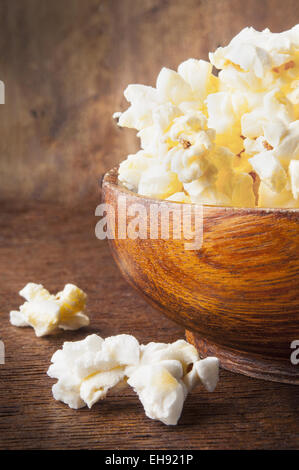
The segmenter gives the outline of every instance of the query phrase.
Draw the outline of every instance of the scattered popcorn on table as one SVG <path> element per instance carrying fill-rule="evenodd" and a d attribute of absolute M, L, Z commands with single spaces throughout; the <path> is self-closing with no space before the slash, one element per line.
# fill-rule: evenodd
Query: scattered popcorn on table
<path fill-rule="evenodd" d="M 38 337 L 56 333 L 61 329 L 68 330 L 75 330 L 85 326 L 89 325 L 89 319 L 85 313 L 86 303 L 86 294 L 80 289 L 72 284 L 66 284 L 63 290 L 55 295 L 51 295 L 41 284 L 29 283 L 18 293 L 27 301 L 21 305 L 19 311 L 10 311 L 10 321 L 12 325 L 20 327 L 30 326 L 34 328 L 35 332 Z"/>
<path fill-rule="evenodd" d="M 198 384 L 202 383 L 208 391 L 212 392 L 217 385 L 219 374 L 219 362 L 217 358 L 212 357 L 200 360 L 196 348 L 182 339 L 171 344 L 157 343 L 152 342 L 146 345 L 139 345 L 138 341 L 131 335 L 118 335 L 104 339 L 94 334 L 81 341 L 73 342 L 65 342 L 62 349 L 55 352 L 52 358 L 52 364 L 49 368 L 48 375 L 59 380 L 52 388 L 54 398 L 67 404 L 72 408 L 78 409 L 86 405 L 90 408 L 99 400 L 105 398 L 109 390 L 124 386 L 126 383 L 133 387 L 143 405 L 146 414 L 149 418 L 159 420 L 168 425 L 175 425 L 179 420 L 187 394 Z"/>
<path fill-rule="evenodd" d="M 125 111 L 114 114 L 119 126 L 137 129 L 141 144 L 141 150 L 121 163 L 119 169 L 119 179 L 127 188 L 145 196 L 179 202 L 203 203 L 242 207 L 299 207 L 298 188 L 298 169 L 295 162 L 299 161 L 299 24 L 282 33 L 272 33 L 269 29 L 259 32 L 251 28 L 245 28 L 225 47 L 220 47 L 209 55 L 210 62 L 190 59 L 180 64 L 177 72 L 163 67 L 157 78 L 156 88 L 131 83 L 123 93 L 131 106 Z M 212 65 L 219 70 L 218 77 L 212 74 Z"/>

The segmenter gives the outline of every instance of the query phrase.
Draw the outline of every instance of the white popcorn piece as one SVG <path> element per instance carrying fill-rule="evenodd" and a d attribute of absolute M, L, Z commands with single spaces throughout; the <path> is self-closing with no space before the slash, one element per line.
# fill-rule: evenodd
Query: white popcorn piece
<path fill-rule="evenodd" d="M 268 186 L 271 191 L 278 193 L 282 191 L 286 186 L 287 180 L 287 176 L 285 171 L 278 160 L 274 155 L 273 151 L 266 151 L 261 153 L 260 153 L 249 159 L 249 161 L 255 171 L 263 182 Z"/>
<path fill-rule="evenodd" d="M 21 290 L 20 289 L 19 295 L 23 297 L 26 301 L 41 300 L 48 300 L 53 299 L 53 297 L 49 292 L 48 290 L 44 288 L 41 284 L 29 283 Z"/>
<path fill-rule="evenodd" d="M 175 118 L 165 137 L 169 144 L 169 149 L 167 153 L 163 158 L 167 168 L 177 175 L 180 183 L 187 183 L 197 179 L 205 173 L 209 165 L 209 155 L 214 152 L 214 148 L 215 130 L 207 128 L 207 120 L 203 113 L 199 112 L 189 111 L 184 116 Z"/>
<path fill-rule="evenodd" d="M 210 62 L 190 58 L 180 64 L 177 72 L 164 67 L 158 76 L 155 88 L 130 84 L 124 93 L 131 106 L 119 116 L 119 125 L 136 128 L 141 141 L 141 147 L 151 158 L 145 163 L 143 153 L 138 153 L 126 163 L 120 164 L 118 179 L 130 189 L 144 196 L 165 199 L 179 197 L 179 202 L 246 207 L 260 205 L 260 196 L 272 207 L 277 203 L 292 207 L 296 206 L 295 192 L 290 191 L 292 183 L 289 169 L 290 161 L 299 159 L 299 25 L 280 33 L 272 33 L 268 28 L 261 32 L 246 27 L 224 47 L 220 47 L 213 53 L 209 54 Z M 262 189 L 256 197 L 259 181 L 255 182 L 251 176 L 252 167 L 261 179 Z M 212 65 L 219 69 L 218 77 L 213 74 Z M 177 192 L 187 194 L 187 200 L 184 195 L 174 196 Z"/>
<path fill-rule="evenodd" d="M 204 359 L 196 362 L 194 365 L 199 378 L 202 383 L 209 392 L 213 392 L 215 389 L 219 379 L 219 362 L 218 358 L 214 357 L 208 357 Z"/>
<path fill-rule="evenodd" d="M 66 330 L 75 330 L 83 326 L 87 326 L 89 323 L 89 318 L 85 314 L 86 305 L 86 301 L 87 295 L 80 289 L 72 284 L 66 284 L 63 290 L 55 295 L 55 299 L 58 303 L 60 307 L 59 328 Z"/>
<path fill-rule="evenodd" d="M 269 121 L 273 120 L 273 116 L 275 116 L 275 120 L 279 119 L 281 121 L 287 125 L 294 121 L 294 112 L 292 103 L 288 99 L 284 93 L 278 88 L 280 87 L 276 87 L 264 96 L 263 107 L 266 116 Z"/>
<path fill-rule="evenodd" d="M 232 127 L 233 127 L 236 121 L 236 117 L 233 109 L 231 97 L 228 92 L 217 92 L 219 93 L 210 94 L 206 99 L 209 118 L 208 123 L 209 127 L 215 129 L 217 133 L 222 134 L 228 131 Z"/>
<path fill-rule="evenodd" d="M 218 358 L 214 357 L 207 357 L 207 358 L 196 361 L 193 365 L 191 370 L 183 377 L 183 381 L 185 384 L 189 393 L 199 382 L 205 387 L 207 391 L 212 392 L 214 391 L 217 385 L 219 378 L 219 362 Z"/>
<path fill-rule="evenodd" d="M 296 106 L 295 109 L 296 111 L 297 109 L 297 114 L 296 119 L 298 119 L 298 114 L 299 96 L 299 80 L 295 80 L 291 85 L 290 88 L 291 90 L 287 95 L 288 100 L 294 105 Z"/>
<path fill-rule="evenodd" d="M 81 341 L 73 342 L 65 342 L 62 349 L 55 352 L 52 358 L 52 363 L 48 370 L 48 375 L 58 380 L 51 388 L 55 399 L 63 402 L 72 408 L 76 409 L 86 406 L 90 408 L 98 401 L 105 398 L 108 392 L 123 387 L 126 383 L 134 388 L 149 418 L 158 420 L 168 425 L 175 425 L 179 420 L 187 394 L 197 385 L 202 383 L 208 391 L 213 391 L 217 384 L 219 372 L 219 361 L 215 358 L 200 360 L 196 348 L 182 339 L 170 344 L 152 342 L 145 345 L 139 345 L 138 341 L 131 335 L 118 335 L 104 339 L 94 334 Z"/>
<path fill-rule="evenodd" d="M 164 67 L 158 75 L 157 80 L 156 86 L 158 95 L 161 101 L 171 102 L 175 105 L 178 105 L 183 102 L 188 101 L 192 101 L 193 98 L 192 89 L 178 73 L 170 69 Z"/>
<path fill-rule="evenodd" d="M 141 345 L 141 353 L 140 364 L 136 367 L 129 368 L 127 371 L 129 377 L 128 384 L 132 386 L 138 395 L 145 409 L 146 415 L 152 419 L 157 419 L 168 425 L 173 425 L 177 424 L 181 414 L 184 402 L 189 392 L 197 385 L 201 382 L 207 389 L 212 390 L 212 385 L 216 386 L 218 379 L 219 362 L 217 362 L 217 368 L 213 360 L 206 368 L 206 372 L 202 372 L 195 364 L 202 362 L 199 358 L 198 353 L 195 347 L 183 340 L 179 340 L 170 344 L 152 342 L 145 345 Z"/>
<path fill-rule="evenodd" d="M 97 402 L 101 399 L 103 399 L 106 397 L 109 390 L 116 387 L 123 383 L 124 379 L 124 367 L 116 367 L 111 370 L 100 372 L 90 376 L 82 381 L 80 388 L 80 397 L 86 405 L 90 408 Z"/>
<path fill-rule="evenodd" d="M 166 103 L 158 106 L 154 109 L 153 114 L 153 122 L 157 129 L 162 133 L 166 131 L 171 124 L 173 120 L 179 117 L 182 114 L 181 109 L 168 102 Z"/>
<path fill-rule="evenodd" d="M 244 151 L 245 151 L 247 155 L 254 155 L 258 153 L 264 152 L 266 149 L 265 145 L 267 145 L 267 142 L 264 136 L 261 136 L 255 139 L 245 138 L 244 143 Z"/>
<path fill-rule="evenodd" d="M 208 94 L 213 92 L 217 85 L 218 79 L 212 73 L 212 64 L 203 60 L 189 59 L 184 62 L 180 64 L 178 68 L 178 72 L 182 77 L 190 86 L 196 98 L 202 101 L 204 101 Z"/>
<path fill-rule="evenodd" d="M 257 109 L 249 113 L 244 114 L 241 118 L 241 129 L 242 135 L 250 139 L 255 139 L 258 137 L 263 135 L 264 126 L 267 122 L 266 118 L 265 118 L 261 109 Z"/>
<path fill-rule="evenodd" d="M 20 327 L 30 326 L 34 328 L 36 336 L 40 337 L 51 334 L 57 333 L 59 329 L 72 330 L 78 329 L 89 324 L 89 319 L 85 313 L 86 303 L 86 294 L 80 289 L 72 284 L 66 284 L 65 288 L 55 296 L 50 294 L 41 284 L 29 283 L 18 293 L 27 300 L 23 305 L 21 305 L 19 311 L 10 311 L 10 321 L 12 325 Z"/>
<path fill-rule="evenodd" d="M 191 200 L 189 195 L 188 195 L 184 192 L 177 192 L 168 197 L 167 200 L 174 202 L 183 203 L 191 203 Z"/>
<path fill-rule="evenodd" d="M 146 345 L 141 345 L 141 364 L 151 364 L 158 363 L 165 360 L 172 360 L 179 361 L 182 365 L 183 369 L 186 370 L 190 364 L 198 360 L 199 357 L 196 348 L 192 345 L 184 340 L 178 340 L 173 343 L 159 343 L 151 342 Z"/>
<path fill-rule="evenodd" d="M 53 300 L 33 300 L 26 302 L 20 306 L 20 311 L 12 311 L 10 314 L 10 321 L 12 325 L 21 327 L 30 326 L 34 328 L 37 337 L 48 335 L 57 331 L 60 315 L 60 306 Z"/>
<path fill-rule="evenodd" d="M 184 190 L 188 193 L 190 197 L 192 202 L 197 202 L 201 200 L 201 197 L 204 192 L 205 191 L 210 189 L 211 187 L 210 179 L 203 176 L 203 177 L 193 181 L 189 183 L 185 183 L 184 186 Z"/>
<path fill-rule="evenodd" d="M 231 203 L 232 181 L 223 176 L 230 172 L 230 168 L 231 164 L 230 155 L 225 152 L 221 152 L 214 155 L 215 160 L 219 160 L 216 165 L 210 164 L 205 174 L 201 177 L 195 180 L 190 183 L 184 184 L 184 189 L 189 195 L 193 203 L 215 205 L 227 205 Z M 219 170 L 217 170 L 217 165 L 219 166 Z"/>
<path fill-rule="evenodd" d="M 275 68 L 283 66 L 288 63 L 293 58 L 292 54 L 298 43 L 298 25 L 290 30 L 280 33 L 271 33 L 268 28 L 261 32 L 254 30 L 254 28 L 245 28 L 237 35 L 233 38 L 228 46 L 218 48 L 214 54 L 210 54 L 209 57 L 212 64 L 221 69 L 230 66 L 230 64 L 234 65 L 238 71 L 245 73 L 250 72 L 263 81 L 268 72 L 272 72 L 274 76 L 284 71 L 284 67 L 280 70 L 275 70 Z"/>
<path fill-rule="evenodd" d="M 131 104 L 127 111 L 121 114 L 118 121 L 119 126 L 132 128 L 141 129 L 152 124 L 152 111 L 160 102 L 157 92 L 154 88 L 142 85 L 132 84 L 127 87 L 124 93 L 125 97 Z"/>
<path fill-rule="evenodd" d="M 294 199 L 293 196 L 292 191 L 286 188 L 282 191 L 278 193 L 274 192 L 263 182 L 261 182 L 258 192 L 259 194 L 258 206 L 264 208 L 299 208 L 299 201 Z"/>
<path fill-rule="evenodd" d="M 293 111 L 292 106 L 284 94 L 280 93 L 278 89 L 274 89 L 263 97 L 263 105 L 255 109 L 252 112 L 243 114 L 241 118 L 241 124 L 242 134 L 246 137 L 254 139 L 262 135 L 264 135 L 267 141 L 274 146 L 278 145 L 281 138 L 286 133 L 286 126 L 292 121 L 293 115 Z"/>
<path fill-rule="evenodd" d="M 278 119 L 272 119 L 265 123 L 263 127 L 263 133 L 266 141 L 269 144 L 274 148 L 278 147 L 283 137 L 284 137 L 287 132 L 288 127 L 286 125 L 282 120 Z"/>
<path fill-rule="evenodd" d="M 148 170 L 144 171 L 141 176 L 138 187 L 138 193 L 147 197 L 165 199 L 171 195 L 182 190 L 182 184 L 175 173 L 171 171 L 167 171 L 164 166 L 160 164 L 157 164 L 148 168 Z"/>
<path fill-rule="evenodd" d="M 138 188 L 142 173 L 148 169 L 152 164 L 153 158 L 148 154 L 141 150 L 135 154 L 129 155 L 125 161 L 121 162 L 119 169 L 119 179 L 128 189 L 136 191 Z"/>
<path fill-rule="evenodd" d="M 56 351 L 52 358 L 52 365 L 49 367 L 48 374 L 51 378 L 55 378 L 59 380 L 52 388 L 54 398 L 67 404 L 72 408 L 80 408 L 86 405 L 90 408 L 99 400 L 105 398 L 109 390 L 117 385 L 124 380 L 126 367 L 130 365 L 138 365 L 140 351 L 138 342 L 132 335 L 118 335 L 104 339 L 94 334 L 87 337 L 82 341 L 64 343 L 62 350 Z"/>
<path fill-rule="evenodd" d="M 87 336 L 83 341 L 69 342 L 64 342 L 62 349 L 55 352 L 51 359 L 52 363 L 48 370 L 47 374 L 52 378 L 58 379 L 57 383 L 53 385 L 52 389 L 53 397 L 57 400 L 62 401 L 70 407 L 76 409 L 80 408 L 86 405 L 80 395 L 80 389 L 83 379 L 91 375 L 94 368 L 95 358 L 97 354 L 101 350 L 104 340 L 95 334 Z"/>
<path fill-rule="evenodd" d="M 281 140 L 278 146 L 274 149 L 274 153 L 276 156 L 284 166 L 286 168 L 288 167 L 290 160 L 299 158 L 299 120 L 296 120 L 289 125 L 285 134 Z"/>
<path fill-rule="evenodd" d="M 291 183 L 291 187 L 294 199 L 297 200 L 299 199 L 299 160 L 291 160 L 289 167 L 289 171 Z"/>
<path fill-rule="evenodd" d="M 168 153 L 166 160 L 170 167 L 170 170 L 177 175 L 181 183 L 188 183 L 194 180 L 200 178 L 204 174 L 207 169 L 209 164 L 205 156 L 206 151 L 200 143 L 199 145 L 194 145 L 186 151 L 183 148 L 177 147 L 172 148 Z"/>
<path fill-rule="evenodd" d="M 158 364 L 141 366 L 128 378 L 128 384 L 132 386 L 138 395 L 147 416 L 152 419 L 157 419 L 167 425 L 176 425 L 181 415 L 186 395 L 186 390 L 183 382 L 180 380 L 182 376 L 182 368 L 179 361 L 173 361 L 162 361 Z"/>

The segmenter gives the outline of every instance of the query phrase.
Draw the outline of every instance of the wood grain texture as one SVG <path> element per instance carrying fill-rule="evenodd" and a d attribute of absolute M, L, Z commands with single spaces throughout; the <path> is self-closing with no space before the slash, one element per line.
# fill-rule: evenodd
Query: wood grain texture
<path fill-rule="evenodd" d="M 58 201 L 70 205 L 94 198 L 98 177 L 137 149 L 138 144 L 134 131 L 117 129 L 111 117 L 113 112 L 126 107 L 122 92 L 129 82 L 154 85 L 157 74 L 164 65 L 176 69 L 180 62 L 190 57 L 207 59 L 208 51 L 225 44 L 245 26 L 252 25 L 258 29 L 269 27 L 274 31 L 286 30 L 299 21 L 299 8 L 297 0 L 188 0 L 0 0 L 0 78 L 6 84 L 6 104 L 0 106 L 0 199 Z"/>
<path fill-rule="evenodd" d="M 109 217 L 110 227 L 115 222 L 116 237 L 110 241 L 114 257 L 127 280 L 141 292 L 152 305 L 186 328 L 198 334 L 200 338 L 216 346 L 220 351 L 223 347 L 244 361 L 248 359 L 252 364 L 246 372 L 283 381 L 288 381 L 299 384 L 299 369 L 290 362 L 291 343 L 299 337 L 299 210 L 270 210 L 204 206 L 202 217 L 199 205 L 184 205 L 197 212 L 203 224 L 203 243 L 201 249 L 185 250 L 186 238 L 165 240 L 160 234 L 158 239 L 151 239 L 150 215 L 152 206 L 180 212 L 183 205 L 141 197 L 118 184 L 116 168 L 105 176 L 103 184 L 104 199 L 115 211 Z M 137 213 L 129 217 L 129 208 L 137 203 L 144 209 L 147 227 L 146 239 L 118 238 L 118 222 L 121 217 L 129 223 Z M 233 370 L 242 371 L 241 364 L 232 363 L 232 355 L 225 366 L 233 365 Z M 124 198 L 127 207 L 119 206 L 119 197 Z M 184 233 L 183 220 L 180 216 L 180 230 Z M 158 219 L 158 231 L 161 235 L 161 219 Z M 196 230 L 193 222 L 192 231 Z"/>
<path fill-rule="evenodd" d="M 6 346 L 6 365 L 0 365 L 0 449 L 78 449 L 83 447 L 93 449 L 272 449 L 295 449 L 299 447 L 299 400 L 297 386 L 260 381 L 221 370 L 219 386 L 212 395 L 198 388 L 188 397 L 178 426 L 168 427 L 145 417 L 142 407 L 133 391 L 128 388 L 123 395 L 110 396 L 90 409 L 73 410 L 52 398 L 51 387 L 54 381 L 46 375 L 51 356 L 66 340 L 81 340 L 89 333 L 97 333 L 106 336 L 121 333 L 132 333 L 143 343 L 153 340 L 169 342 L 184 337 L 184 330 L 153 309 L 126 283 L 112 259 L 106 242 L 97 240 L 94 234 L 94 228 L 98 218 L 94 217 L 94 207 L 90 206 L 74 211 L 39 203 L 26 208 L 3 206 L 0 215 L 1 238 L 0 251 L 0 335 Z M 63 332 L 56 337 L 36 338 L 32 329 L 15 328 L 9 324 L 9 311 L 18 307 L 23 300 L 16 294 L 29 281 L 41 282 L 53 292 L 62 288 L 65 283 L 74 282 L 87 292 L 91 327 L 74 332 Z"/>

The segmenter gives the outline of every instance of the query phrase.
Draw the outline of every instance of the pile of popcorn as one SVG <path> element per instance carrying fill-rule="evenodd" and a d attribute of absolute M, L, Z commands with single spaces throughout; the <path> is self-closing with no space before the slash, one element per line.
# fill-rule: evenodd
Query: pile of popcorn
<path fill-rule="evenodd" d="M 124 112 L 115 113 L 119 126 L 137 129 L 141 144 L 141 150 L 127 158 L 119 167 L 119 180 L 129 189 L 148 197 L 177 201 L 246 207 L 276 207 L 299 208 L 299 24 L 289 30 L 281 33 L 271 33 L 268 28 L 261 32 L 246 27 L 225 47 L 220 47 L 209 55 L 210 62 L 190 59 L 180 64 L 177 72 L 166 68 L 162 69 L 157 78 L 156 88 L 135 84 L 129 85 L 123 94 L 131 106 Z M 219 70 L 218 77 L 212 73 L 212 66 Z"/>
<path fill-rule="evenodd" d="M 47 372 L 50 377 L 58 379 L 57 383 L 53 385 L 52 390 L 54 398 L 63 402 L 76 410 L 87 405 L 90 409 L 97 401 L 105 398 L 109 390 L 122 388 L 127 384 L 133 387 L 141 402 L 148 417 L 162 422 L 168 425 L 176 425 L 180 417 L 187 394 L 198 384 L 202 383 L 208 391 L 212 392 L 217 385 L 219 373 L 219 362 L 217 358 L 211 357 L 200 360 L 196 349 L 184 340 L 179 340 L 171 344 L 152 342 L 141 346 L 134 336 L 122 334 L 104 339 L 97 335 L 91 334 L 81 341 L 73 342 L 65 342 L 62 349 L 55 352 L 52 358 L 52 364 Z"/>

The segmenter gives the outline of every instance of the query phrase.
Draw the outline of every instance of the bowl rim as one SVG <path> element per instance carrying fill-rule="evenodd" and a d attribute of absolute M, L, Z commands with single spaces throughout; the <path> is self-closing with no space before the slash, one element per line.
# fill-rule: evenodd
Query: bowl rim
<path fill-rule="evenodd" d="M 115 188 L 121 192 L 137 198 L 151 203 L 160 204 L 166 203 L 169 204 L 183 204 L 185 205 L 201 207 L 209 209 L 223 210 L 233 212 L 253 212 L 260 213 L 264 212 L 271 213 L 299 213 L 299 208 L 278 208 L 256 207 L 245 207 L 218 205 L 191 203 L 178 202 L 165 199 L 152 198 L 145 196 L 139 194 L 125 187 L 118 179 L 118 171 L 119 165 L 116 165 L 105 173 L 102 177 L 100 183 L 101 187 L 108 186 Z"/>

